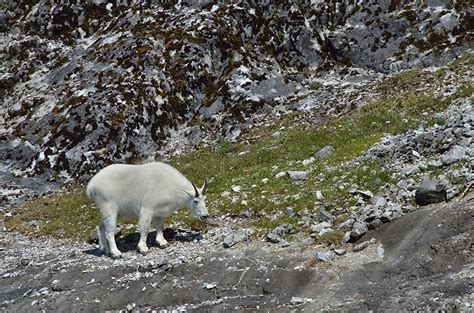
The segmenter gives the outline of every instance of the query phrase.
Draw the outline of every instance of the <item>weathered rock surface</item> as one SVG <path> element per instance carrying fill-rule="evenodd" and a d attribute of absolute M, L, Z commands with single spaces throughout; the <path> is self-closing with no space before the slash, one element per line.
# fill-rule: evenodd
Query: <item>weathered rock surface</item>
<path fill-rule="evenodd" d="M 275 243 L 280 243 L 281 246 L 288 246 L 289 244 L 287 240 L 285 238 L 286 235 L 293 234 L 297 231 L 293 225 L 284 223 L 274 228 L 271 232 L 267 234 L 266 239 L 268 242 Z"/>
<path fill-rule="evenodd" d="M 415 196 L 416 203 L 419 205 L 426 205 L 434 203 L 438 203 L 447 200 L 446 191 L 446 186 L 437 180 L 431 179 L 426 180 L 416 189 Z"/>
<path fill-rule="evenodd" d="M 244 228 L 246 229 L 240 229 L 231 231 L 231 232 L 224 237 L 223 245 L 227 248 L 231 247 L 238 243 L 243 241 L 247 241 L 251 239 L 251 237 L 255 231 L 253 229 L 249 228 Z"/>
<path fill-rule="evenodd" d="M 288 176 L 292 179 L 295 180 L 305 180 L 307 177 L 309 173 L 305 171 L 287 171 Z"/>
<path fill-rule="evenodd" d="M 352 90 L 338 90 L 340 83 L 359 87 L 378 78 L 379 73 L 392 73 L 404 68 L 440 65 L 448 62 L 470 45 L 468 2 L 429 1 L 425 3 L 408 1 L 368 1 L 361 3 L 331 1 L 243 2 L 234 1 L 216 4 L 206 1 L 190 1 L 177 4 L 131 1 L 116 3 L 97 2 L 72 4 L 60 1 L 42 0 L 35 2 L 8 1 L 0 6 L 0 139 L 0 180 L 2 194 L 8 202 L 28 193 L 41 194 L 59 188 L 61 183 L 74 179 L 86 180 L 97 170 L 112 162 L 131 162 L 165 158 L 201 143 L 209 144 L 217 139 L 236 140 L 255 121 L 271 112 L 279 113 L 289 109 L 317 110 L 317 114 L 344 112 L 362 103 Z M 315 77 L 307 77 L 302 73 L 321 76 L 325 84 L 322 92 L 312 92 L 308 87 Z M 350 99 L 349 103 L 337 101 L 342 93 Z M 456 153 L 445 157 L 446 163 L 460 156 Z"/>
<path fill-rule="evenodd" d="M 326 146 L 322 148 L 317 152 L 316 151 L 315 156 L 321 158 L 326 158 L 330 156 L 335 150 L 335 148 L 331 146 Z"/>

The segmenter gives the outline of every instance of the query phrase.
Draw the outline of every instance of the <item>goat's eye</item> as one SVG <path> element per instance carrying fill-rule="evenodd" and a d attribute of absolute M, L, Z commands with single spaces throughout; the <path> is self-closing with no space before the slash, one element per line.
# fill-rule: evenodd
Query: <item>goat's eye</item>
<path fill-rule="evenodd" d="M 197 204 L 199 202 L 197 201 L 199 200 L 195 199 L 192 201 Z"/>

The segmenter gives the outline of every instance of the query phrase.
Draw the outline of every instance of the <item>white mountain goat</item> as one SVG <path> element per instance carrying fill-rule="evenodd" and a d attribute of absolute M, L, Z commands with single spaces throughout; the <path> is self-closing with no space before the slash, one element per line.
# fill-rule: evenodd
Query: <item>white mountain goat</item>
<path fill-rule="evenodd" d="M 116 245 L 114 235 L 118 216 L 139 216 L 138 224 L 140 235 L 138 246 L 139 253 L 145 254 L 149 251 L 146 242 L 151 220 L 156 228 L 156 242 L 161 247 L 167 246 L 167 242 L 163 236 L 162 227 L 166 218 L 181 208 L 187 207 L 192 209 L 192 215 L 201 220 L 208 218 L 208 213 L 205 202 L 205 195 L 206 183 L 199 189 L 177 170 L 168 164 L 157 162 L 140 165 L 114 164 L 99 171 L 89 182 L 87 188 L 87 194 L 100 209 L 102 216 L 101 222 L 98 226 L 99 242 L 100 249 L 114 258 L 119 258 L 121 254 Z"/>

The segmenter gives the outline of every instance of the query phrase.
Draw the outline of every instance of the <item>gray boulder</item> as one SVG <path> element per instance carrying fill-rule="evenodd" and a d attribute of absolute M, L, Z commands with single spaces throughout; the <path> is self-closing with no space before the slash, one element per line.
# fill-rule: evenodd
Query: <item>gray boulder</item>
<path fill-rule="evenodd" d="M 283 247 L 284 246 L 288 246 L 289 245 L 287 241 L 283 238 L 285 236 L 284 235 L 296 233 L 296 230 L 294 226 L 290 224 L 286 223 L 280 225 L 275 228 L 269 233 L 268 233 L 266 238 L 268 242 L 275 243 L 281 243 Z"/>
<path fill-rule="evenodd" d="M 354 253 L 355 252 L 361 251 L 367 248 L 370 244 L 370 242 L 368 241 L 364 241 L 366 242 L 363 242 L 354 246 L 353 249 Z"/>
<path fill-rule="evenodd" d="M 242 228 L 244 229 L 234 230 L 230 232 L 230 233 L 225 236 L 223 243 L 224 247 L 227 248 L 231 247 L 240 242 L 250 240 L 250 239 L 254 232 L 254 230 L 250 228 Z"/>
<path fill-rule="evenodd" d="M 320 209 L 319 220 L 322 222 L 331 222 L 333 219 L 333 215 L 325 210 L 324 209 Z"/>
<path fill-rule="evenodd" d="M 350 234 L 351 238 L 356 239 L 360 237 L 366 233 L 368 229 L 367 227 L 367 223 L 358 221 L 356 221 L 353 226 Z"/>
<path fill-rule="evenodd" d="M 374 196 L 372 192 L 367 190 L 359 190 L 357 193 L 363 197 L 364 199 L 368 200 L 373 198 Z"/>
<path fill-rule="evenodd" d="M 341 256 L 346 254 L 346 250 L 341 248 L 342 249 L 335 249 L 334 252 L 336 255 Z"/>
<path fill-rule="evenodd" d="M 462 146 L 458 145 L 455 146 L 451 148 L 451 149 L 441 156 L 441 160 L 443 164 L 447 165 L 458 162 L 459 161 L 466 158 L 466 148 Z"/>
<path fill-rule="evenodd" d="M 311 232 L 316 233 L 318 233 L 325 229 L 330 228 L 331 228 L 332 224 L 328 222 L 322 222 L 311 226 Z"/>
<path fill-rule="evenodd" d="M 266 238 L 267 242 L 275 243 L 279 243 L 283 241 L 284 239 L 282 238 L 278 235 L 271 232 L 272 233 L 268 233 Z"/>
<path fill-rule="evenodd" d="M 332 255 L 330 253 L 322 252 L 317 252 L 315 256 L 316 256 L 316 259 L 320 261 L 327 262 L 332 258 Z"/>
<path fill-rule="evenodd" d="M 368 224 L 368 229 L 371 230 L 375 229 L 381 226 L 382 225 L 382 221 L 379 219 L 375 219 Z"/>
<path fill-rule="evenodd" d="M 447 188 L 445 184 L 436 179 L 427 179 L 416 189 L 415 196 L 415 200 L 417 204 L 422 206 L 441 202 L 447 200 L 447 194 L 446 192 Z"/>
<path fill-rule="evenodd" d="M 326 158 L 330 156 L 335 150 L 335 148 L 331 146 L 325 146 L 315 153 L 315 156 L 321 158 Z"/>
<path fill-rule="evenodd" d="M 290 234 L 296 233 L 296 230 L 294 226 L 290 224 L 286 223 L 285 223 L 278 226 L 274 229 L 271 232 L 275 234 L 281 236 L 281 235 Z"/>
<path fill-rule="evenodd" d="M 309 173 L 305 171 L 287 171 L 288 176 L 292 179 L 295 180 L 305 180 L 307 177 Z"/>

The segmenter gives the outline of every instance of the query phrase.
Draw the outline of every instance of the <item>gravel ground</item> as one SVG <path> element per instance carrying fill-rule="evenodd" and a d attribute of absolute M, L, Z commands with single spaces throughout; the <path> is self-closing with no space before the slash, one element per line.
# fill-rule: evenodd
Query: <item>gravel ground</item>
<path fill-rule="evenodd" d="M 0 233 L 0 255 L 3 261 L 0 270 L 0 302 L 3 312 L 48 311 L 88 311 L 120 310 L 137 311 L 170 310 L 204 312 L 219 312 L 227 310 L 281 312 L 291 311 L 378 310 L 386 311 L 442 309 L 468 311 L 473 308 L 472 222 L 474 194 L 470 193 L 464 199 L 456 198 L 449 202 L 419 209 L 364 235 L 356 244 L 343 246 L 345 254 L 340 256 L 323 246 L 313 245 L 302 247 L 293 242 L 286 248 L 258 240 L 238 243 L 230 249 L 223 248 L 222 239 L 231 230 L 224 227 L 213 228 L 203 235 L 183 232 L 167 232 L 171 243 L 167 249 L 152 248 L 147 256 L 140 255 L 132 248 L 138 239 L 135 234 L 125 238 L 119 246 L 125 253 L 124 259 L 113 260 L 98 253 L 95 245 L 81 242 L 46 239 L 31 239 L 18 234 L 4 231 Z"/>

